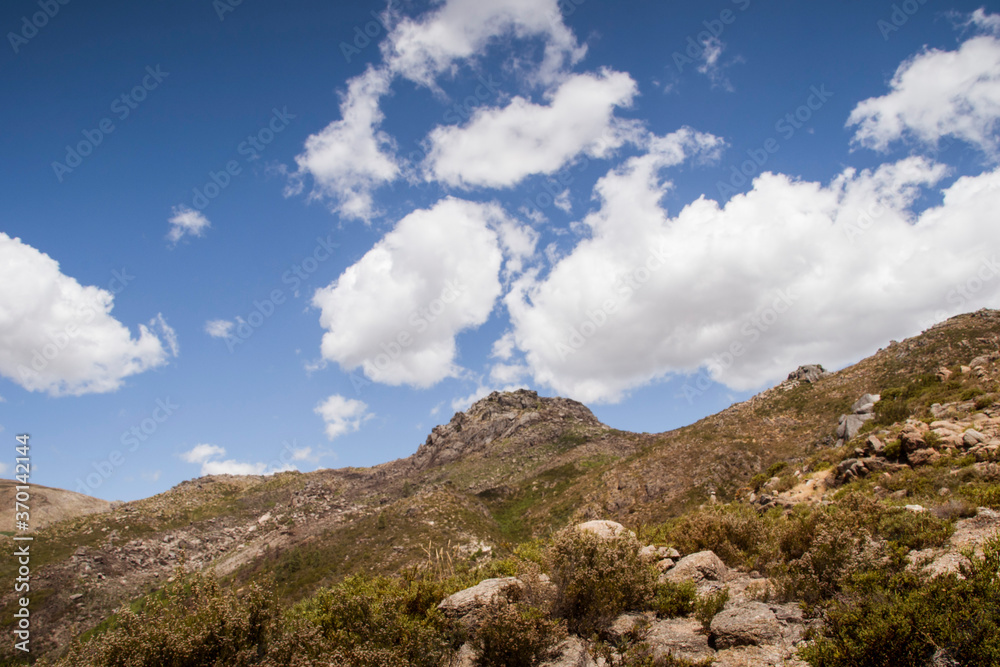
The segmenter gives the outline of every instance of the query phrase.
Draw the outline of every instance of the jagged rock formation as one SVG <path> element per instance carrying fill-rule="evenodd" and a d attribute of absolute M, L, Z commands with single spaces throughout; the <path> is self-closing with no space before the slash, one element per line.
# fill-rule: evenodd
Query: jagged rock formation
<path fill-rule="evenodd" d="M 559 422 L 571 422 L 580 426 L 599 427 L 603 426 L 587 407 L 575 401 L 563 398 L 539 398 L 538 392 L 523 389 L 508 393 L 494 392 L 475 403 L 467 411 L 455 413 L 449 423 L 434 427 L 425 442 L 409 460 L 413 467 L 420 470 L 443 465 L 482 450 L 495 441 L 511 438 L 533 424 Z"/>

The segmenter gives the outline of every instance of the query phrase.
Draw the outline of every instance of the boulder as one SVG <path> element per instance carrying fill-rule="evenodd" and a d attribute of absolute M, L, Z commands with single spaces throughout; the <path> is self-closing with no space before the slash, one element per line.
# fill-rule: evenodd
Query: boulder
<path fill-rule="evenodd" d="M 441 601 L 437 607 L 447 618 L 463 618 L 487 605 L 492 601 L 508 586 L 513 585 L 523 589 L 524 584 L 515 577 L 505 577 L 482 580 L 479 584 L 455 593 Z"/>
<path fill-rule="evenodd" d="M 907 458 L 910 465 L 915 467 L 932 463 L 940 458 L 941 454 L 932 448 L 924 448 L 908 453 Z"/>
<path fill-rule="evenodd" d="M 974 429 L 968 429 L 963 435 L 963 444 L 968 447 L 972 447 L 983 442 L 987 441 L 987 437 L 980 432 Z"/>
<path fill-rule="evenodd" d="M 781 640 L 781 627 L 774 613 L 768 605 L 758 602 L 747 602 L 740 605 L 723 610 L 712 619 L 710 631 L 715 640 L 715 647 L 719 650 L 739 646 L 754 646 L 773 643 Z"/>
<path fill-rule="evenodd" d="M 701 624 L 696 620 L 688 618 L 677 618 L 654 622 L 650 627 L 646 639 L 653 652 L 654 659 L 659 661 L 664 660 L 668 657 L 696 662 L 712 658 L 715 653 L 709 644 L 709 637 L 702 632 Z"/>
<path fill-rule="evenodd" d="M 542 663 L 540 667 L 596 667 L 597 664 L 591 656 L 584 641 L 578 637 L 574 636 L 568 636 L 556 647 L 555 652 L 558 656 L 550 661 Z"/>
<path fill-rule="evenodd" d="M 874 406 L 880 399 L 880 395 L 876 394 L 870 394 L 866 393 L 852 405 L 851 409 L 854 414 L 871 414 L 874 410 Z"/>
<path fill-rule="evenodd" d="M 715 581 L 720 582 L 725 581 L 729 573 L 729 569 L 713 551 L 701 551 L 683 558 L 665 575 L 668 580 L 679 583 L 688 580 L 692 580 L 696 583 L 701 583 L 707 581 Z"/>
<path fill-rule="evenodd" d="M 865 422 L 871 419 L 873 415 L 869 413 L 863 414 L 841 415 L 836 435 L 846 442 L 854 438 L 858 433 Z"/>
<path fill-rule="evenodd" d="M 823 365 L 815 364 L 801 366 L 787 376 L 787 381 L 797 381 L 809 383 L 813 383 L 830 374 L 824 370 Z"/>
<path fill-rule="evenodd" d="M 915 426 L 908 424 L 900 431 L 900 439 L 903 451 L 908 454 L 915 451 L 926 448 L 927 444 L 922 432 Z"/>
<path fill-rule="evenodd" d="M 576 530 L 583 532 L 591 532 L 602 538 L 607 539 L 616 537 L 626 531 L 625 527 L 621 524 L 610 520 L 592 520 L 577 525 Z"/>

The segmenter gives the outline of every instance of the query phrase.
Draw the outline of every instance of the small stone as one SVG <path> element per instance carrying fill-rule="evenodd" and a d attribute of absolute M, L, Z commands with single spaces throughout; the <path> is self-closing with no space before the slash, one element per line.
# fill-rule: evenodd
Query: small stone
<path fill-rule="evenodd" d="M 943 496 L 941 497 L 947 496 L 951 494 L 951 490 L 950 489 L 946 487 L 942 487 L 938 492 L 939 496 Z"/>

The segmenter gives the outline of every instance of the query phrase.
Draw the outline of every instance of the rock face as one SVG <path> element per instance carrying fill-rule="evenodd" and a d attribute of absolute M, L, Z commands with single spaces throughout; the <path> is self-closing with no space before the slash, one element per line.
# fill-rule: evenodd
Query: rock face
<path fill-rule="evenodd" d="M 710 631 L 718 650 L 748 645 L 755 646 L 777 642 L 781 637 L 781 627 L 775 614 L 768 605 L 758 602 L 746 602 L 741 605 L 723 610 L 712 619 Z"/>
<path fill-rule="evenodd" d="M 467 411 L 456 413 L 448 424 L 436 426 L 411 459 L 412 465 L 419 470 L 444 464 L 461 458 L 471 452 L 482 450 L 494 441 L 510 437 L 533 424 L 545 421 L 543 413 L 584 426 L 602 426 L 599 421 L 586 406 L 573 400 L 561 398 L 539 398 L 537 392 L 523 389 L 513 392 L 494 392 L 472 405 Z"/>
<path fill-rule="evenodd" d="M 654 659 L 662 660 L 669 656 L 694 662 L 700 661 L 714 656 L 714 652 L 709 645 L 709 637 L 703 633 L 700 622 L 689 618 L 675 618 L 656 622 L 651 625 L 647 636 L 647 640 L 653 650 Z"/>

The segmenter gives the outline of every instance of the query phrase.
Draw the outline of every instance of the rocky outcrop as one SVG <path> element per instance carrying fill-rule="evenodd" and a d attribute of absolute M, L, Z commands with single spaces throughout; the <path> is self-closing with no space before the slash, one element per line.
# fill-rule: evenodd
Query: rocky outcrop
<path fill-rule="evenodd" d="M 866 422 L 874 417 L 874 405 L 880 400 L 880 396 L 876 394 L 865 394 L 851 406 L 851 413 L 840 417 L 836 433 L 841 443 L 849 441 L 855 437 Z"/>
<path fill-rule="evenodd" d="M 522 389 L 512 392 L 495 392 L 475 403 L 467 411 L 456 413 L 448 423 L 434 427 L 424 443 L 410 459 L 410 465 L 420 470 L 445 464 L 486 448 L 490 443 L 512 437 L 534 424 L 559 422 L 586 427 L 601 427 L 602 425 L 587 407 L 573 400 L 561 398 L 540 398 L 535 391 Z"/>

